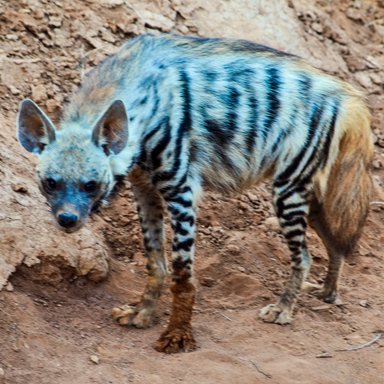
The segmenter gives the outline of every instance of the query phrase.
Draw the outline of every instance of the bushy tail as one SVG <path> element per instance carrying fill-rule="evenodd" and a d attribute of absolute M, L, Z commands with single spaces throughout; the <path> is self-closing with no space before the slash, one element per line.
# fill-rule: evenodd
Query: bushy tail
<path fill-rule="evenodd" d="M 360 236 L 368 211 L 372 187 L 370 170 L 373 153 L 373 143 L 370 125 L 370 114 L 362 98 L 357 95 L 353 95 L 346 100 L 336 122 L 335 133 L 339 136 L 330 152 L 334 154 L 334 160 L 329 166 L 327 175 L 319 175 L 315 182 L 315 191 L 318 207 L 323 226 L 326 226 L 333 239 L 334 249 L 346 255 L 352 252 L 355 245 Z M 325 184 L 325 188 L 320 188 L 320 184 Z"/>

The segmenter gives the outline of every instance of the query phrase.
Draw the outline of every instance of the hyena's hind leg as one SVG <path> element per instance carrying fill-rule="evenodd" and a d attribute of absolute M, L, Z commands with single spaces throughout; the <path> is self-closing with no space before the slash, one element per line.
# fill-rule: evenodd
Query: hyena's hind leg
<path fill-rule="evenodd" d="M 314 229 L 321 239 L 327 251 L 328 257 L 328 270 L 323 285 L 308 283 L 309 282 L 304 283 L 303 290 L 314 294 L 328 303 L 335 303 L 338 298 L 338 283 L 344 262 L 345 256 L 349 253 L 351 245 L 352 239 L 344 247 L 340 242 L 340 238 L 333 233 L 330 227 L 326 223 L 323 211 L 323 208 L 315 197 L 311 202 L 310 207 L 310 211 L 308 217 L 309 224 Z"/>
<path fill-rule="evenodd" d="M 309 190 L 308 186 L 299 185 L 295 185 L 282 188 L 275 184 L 273 190 L 275 208 L 283 234 L 287 240 L 288 246 L 291 252 L 291 274 L 280 298 L 277 304 L 271 304 L 263 308 L 260 312 L 260 316 L 263 321 L 281 324 L 289 324 L 293 319 L 293 310 L 299 293 L 310 268 L 311 262 L 311 257 L 307 248 L 306 239 L 307 216 L 309 211 L 309 204 L 308 202 Z"/>
<path fill-rule="evenodd" d="M 147 269 L 148 273 L 147 282 L 144 293 L 139 303 L 135 306 L 126 305 L 119 308 L 114 308 L 112 314 L 114 319 L 118 321 L 121 325 L 133 325 L 139 328 L 145 328 L 150 326 L 152 321 L 154 311 L 158 300 L 160 296 L 166 274 L 166 261 L 164 256 L 163 241 L 163 206 L 162 199 L 154 186 L 146 179 L 140 178 L 133 181 L 132 189 L 135 195 L 144 241 L 145 255 L 147 259 Z"/>

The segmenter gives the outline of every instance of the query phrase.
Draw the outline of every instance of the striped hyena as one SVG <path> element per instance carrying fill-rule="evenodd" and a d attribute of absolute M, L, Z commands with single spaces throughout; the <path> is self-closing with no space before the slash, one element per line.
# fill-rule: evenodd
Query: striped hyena
<path fill-rule="evenodd" d="M 37 175 L 42 193 L 46 196 L 60 228 L 70 233 L 82 227 L 95 204 L 108 197 L 118 176 L 128 175 L 136 198 L 147 260 L 148 280 L 141 302 L 135 307 L 114 308 L 113 316 L 120 324 L 149 327 L 166 273 L 166 264 L 163 245 L 163 210 L 165 205 L 169 213 L 174 234 L 172 252 L 173 307 L 169 325 L 157 342 L 156 349 L 167 353 L 192 350 L 196 347 L 190 321 L 196 291 L 191 279 L 195 244 L 196 206 L 204 185 L 226 192 L 237 192 L 267 177 L 273 180 L 273 200 L 277 216 L 291 253 L 292 271 L 279 301 L 262 309 L 260 315 L 264 321 L 285 324 L 291 322 L 295 301 L 309 271 L 311 260 L 305 237 L 307 223 L 313 226 L 323 241 L 329 256 L 329 270 L 319 294 L 326 302 L 334 302 L 337 294 L 337 283 L 344 258 L 352 252 L 361 232 L 367 213 L 371 189 L 370 166 L 373 149 L 370 127 L 370 116 L 361 94 L 349 85 L 310 67 L 297 57 L 246 41 L 184 37 L 144 35 L 131 40 L 88 74 L 64 111 L 60 130 L 56 131 L 52 122 L 31 100 L 23 100 L 17 119 L 19 141 L 25 149 L 38 155 Z"/>

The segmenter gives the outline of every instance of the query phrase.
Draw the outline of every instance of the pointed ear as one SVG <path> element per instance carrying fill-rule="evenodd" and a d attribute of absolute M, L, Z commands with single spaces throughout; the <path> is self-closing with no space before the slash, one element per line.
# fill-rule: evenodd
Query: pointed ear
<path fill-rule="evenodd" d="M 46 114 L 30 99 L 26 99 L 21 102 L 19 109 L 19 112 L 17 116 L 17 135 L 20 143 L 27 151 L 38 154 L 42 152 L 45 146 L 55 140 L 55 129 L 53 124 Z"/>
<path fill-rule="evenodd" d="M 95 127 L 92 134 L 92 141 L 98 146 L 102 147 L 107 155 L 113 154 L 117 154 L 125 148 L 128 138 L 128 119 L 124 103 L 120 100 L 116 100 L 111 105 L 101 118 L 100 118 Z"/>

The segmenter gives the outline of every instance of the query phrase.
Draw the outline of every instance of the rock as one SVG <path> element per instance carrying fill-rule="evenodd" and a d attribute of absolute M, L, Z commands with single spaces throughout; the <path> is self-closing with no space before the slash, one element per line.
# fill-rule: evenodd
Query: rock
<path fill-rule="evenodd" d="M 3 377 L 5 374 L 5 372 L 3 368 L 1 366 L 0 369 L 0 377 Z"/>
<path fill-rule="evenodd" d="M 234 256 L 239 255 L 241 251 L 239 246 L 238 246 L 234 244 L 229 244 L 226 248 L 227 252 L 232 255 Z"/>
<path fill-rule="evenodd" d="M 48 24 L 50 27 L 57 28 L 61 27 L 62 23 L 62 18 L 60 17 L 50 16 L 49 19 Z"/>
<path fill-rule="evenodd" d="M 18 95 L 22 92 L 19 89 L 11 85 L 9 86 L 8 87 L 10 91 L 13 95 Z"/>
<path fill-rule="evenodd" d="M 271 231 L 280 232 L 281 230 L 279 222 L 277 217 L 270 217 L 266 219 L 265 219 L 263 223 L 267 230 Z"/>
<path fill-rule="evenodd" d="M 359 305 L 365 308 L 367 308 L 369 305 L 367 300 L 361 300 L 359 303 Z"/>
<path fill-rule="evenodd" d="M 108 8 L 115 8 L 115 7 L 123 5 L 126 2 L 123 0 L 101 0 L 100 3 L 103 7 Z"/>
<path fill-rule="evenodd" d="M 43 84 L 42 84 L 35 85 L 31 85 L 31 91 L 32 95 L 31 95 L 33 100 L 38 103 L 43 101 L 47 98 L 47 94 L 45 86 Z"/>
<path fill-rule="evenodd" d="M 320 305 L 318 306 L 312 307 L 312 310 L 317 311 L 324 311 L 328 310 L 332 308 L 332 305 L 326 304 L 322 304 L 324 305 Z"/>
<path fill-rule="evenodd" d="M 28 191 L 28 190 L 27 186 L 26 186 L 22 184 L 16 183 L 18 184 L 13 184 L 12 187 L 13 191 L 17 192 L 18 193 L 26 194 Z"/>
<path fill-rule="evenodd" d="M 169 32 L 173 27 L 174 26 L 174 22 L 161 14 L 156 13 L 149 11 L 141 11 L 140 14 L 143 18 L 144 24 L 151 28 L 157 29 L 163 32 Z"/>
<path fill-rule="evenodd" d="M 5 36 L 7 40 L 13 41 L 17 41 L 19 39 L 18 35 L 12 34 L 8 34 Z"/>
<path fill-rule="evenodd" d="M 5 290 L 9 292 L 13 292 L 14 290 L 14 288 L 11 282 L 8 282 L 6 286 L 5 285 Z"/>
<path fill-rule="evenodd" d="M 100 359 L 99 358 L 97 355 L 92 355 L 91 354 L 90 359 L 94 364 L 98 364 L 100 363 Z"/>

